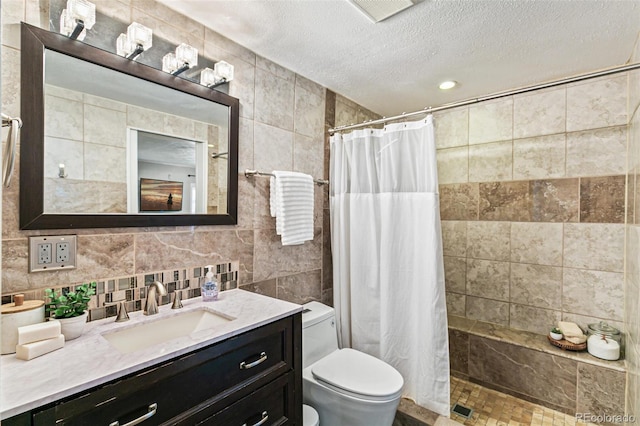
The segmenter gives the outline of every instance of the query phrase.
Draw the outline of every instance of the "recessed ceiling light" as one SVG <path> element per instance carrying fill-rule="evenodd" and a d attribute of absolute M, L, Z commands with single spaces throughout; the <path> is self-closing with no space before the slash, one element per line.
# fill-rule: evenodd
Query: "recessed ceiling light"
<path fill-rule="evenodd" d="M 448 90 L 454 88 L 457 84 L 457 82 L 452 80 L 448 81 L 445 81 L 441 83 L 440 82 L 439 89 L 444 90 Z"/>

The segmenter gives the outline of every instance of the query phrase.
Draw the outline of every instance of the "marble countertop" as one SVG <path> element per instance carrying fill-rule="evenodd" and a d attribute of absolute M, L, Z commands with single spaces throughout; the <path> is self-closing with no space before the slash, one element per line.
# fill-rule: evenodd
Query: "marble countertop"
<path fill-rule="evenodd" d="M 144 316 L 141 311 L 130 314 L 130 321 L 118 324 L 111 318 L 87 323 L 84 334 L 78 338 L 65 343 L 65 347 L 29 361 L 18 360 L 14 354 L 0 356 L 0 419 L 5 419 L 162 362 L 245 332 L 301 311 L 300 305 L 237 289 L 221 292 L 219 301 L 204 303 L 199 297 L 183 301 L 184 308 L 172 311 L 169 305 L 161 306 L 159 314 L 154 316 Z M 204 331 L 187 335 L 134 352 L 124 354 L 113 347 L 102 335 L 107 333 L 202 308 L 236 319 Z"/>

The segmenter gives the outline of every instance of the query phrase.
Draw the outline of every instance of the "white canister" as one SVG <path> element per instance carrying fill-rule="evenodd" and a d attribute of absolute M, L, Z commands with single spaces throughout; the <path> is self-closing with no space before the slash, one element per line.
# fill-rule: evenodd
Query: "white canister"
<path fill-rule="evenodd" d="M 18 340 L 18 327 L 44 322 L 44 301 L 40 300 L 36 300 L 24 301 L 23 295 L 15 295 L 13 303 L 1 305 L 1 314 L 0 319 L 2 323 L 0 327 L 1 331 L 1 354 L 7 354 L 15 353 Z"/>
<path fill-rule="evenodd" d="M 588 332 L 589 336 L 587 340 L 587 347 L 588 351 L 591 355 L 601 359 L 610 360 L 619 360 L 621 353 L 621 336 L 619 330 L 603 322 L 588 325 Z"/>

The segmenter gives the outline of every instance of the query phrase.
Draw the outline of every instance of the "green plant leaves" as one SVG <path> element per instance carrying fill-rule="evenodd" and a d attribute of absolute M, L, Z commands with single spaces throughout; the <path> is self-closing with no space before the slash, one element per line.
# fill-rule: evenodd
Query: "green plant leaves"
<path fill-rule="evenodd" d="M 65 294 L 58 295 L 51 289 L 45 289 L 45 294 L 50 300 L 46 307 L 47 312 L 52 312 L 56 318 L 69 318 L 82 315 L 87 309 L 92 295 L 95 295 L 96 281 L 91 283 L 79 285 L 74 291 L 70 291 Z"/>

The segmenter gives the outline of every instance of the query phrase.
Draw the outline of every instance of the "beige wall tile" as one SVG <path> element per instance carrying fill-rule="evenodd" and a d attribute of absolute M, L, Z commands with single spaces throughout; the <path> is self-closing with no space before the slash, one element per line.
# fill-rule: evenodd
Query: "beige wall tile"
<path fill-rule="evenodd" d="M 626 378 L 624 372 L 612 371 L 609 369 L 584 363 L 579 363 L 577 373 L 579 378 L 577 392 L 577 406 L 576 411 L 580 413 L 601 413 L 598 415 L 606 415 L 613 416 L 620 415 L 624 412 L 625 406 L 625 394 Z"/>
<path fill-rule="evenodd" d="M 183 117 L 167 114 L 165 114 L 163 118 L 164 122 L 164 133 L 175 136 L 185 138 L 193 138 L 195 134 L 195 121 Z"/>
<path fill-rule="evenodd" d="M 470 221 L 467 225 L 467 256 L 471 258 L 479 259 L 509 261 L 510 249 L 510 223 L 506 222 L 478 221 Z"/>
<path fill-rule="evenodd" d="M 528 138 L 543 135 L 547 135 L 565 132 L 566 98 L 566 87 L 547 91 L 539 91 L 532 94 L 519 95 L 514 97 L 514 138 Z"/>
<path fill-rule="evenodd" d="M 304 136 L 296 133 L 294 134 L 293 157 L 293 171 L 295 171 L 309 174 L 315 179 L 321 178 L 323 174 L 323 161 L 324 151 L 323 140 L 320 136 L 312 137 Z"/>
<path fill-rule="evenodd" d="M 448 315 L 452 315 L 464 317 L 465 316 L 465 312 L 466 296 L 462 294 L 447 292 L 446 295 L 446 301 L 447 311 Z"/>
<path fill-rule="evenodd" d="M 508 326 L 509 320 L 509 303 L 495 300 L 477 297 L 467 296 L 466 299 L 466 318 Z"/>
<path fill-rule="evenodd" d="M 513 180 L 528 179 L 543 179 L 565 177 L 565 134 L 558 134 L 556 135 L 544 136 L 533 138 L 514 140 L 513 145 Z"/>
<path fill-rule="evenodd" d="M 304 304 L 313 301 L 320 301 L 322 297 L 321 278 L 321 269 L 305 272 L 298 274 L 277 278 L 277 295 L 279 299 L 286 300 L 293 303 Z"/>
<path fill-rule="evenodd" d="M 443 254 L 449 256 L 466 257 L 467 237 L 467 221 L 441 221 L 441 226 L 443 242 Z"/>
<path fill-rule="evenodd" d="M 293 130 L 294 106 L 294 83 L 285 79 L 274 77 L 274 75 L 260 68 L 256 68 L 256 85 L 255 108 L 255 120 L 261 123 L 267 124 L 287 130 Z"/>
<path fill-rule="evenodd" d="M 335 126 L 336 127 L 358 123 L 357 110 L 357 106 L 353 102 L 342 96 L 336 94 Z"/>
<path fill-rule="evenodd" d="M 627 123 L 627 74 L 622 74 L 589 81 L 585 83 L 578 83 L 567 86 L 567 131 L 571 132 L 582 130 L 622 125 Z"/>
<path fill-rule="evenodd" d="M 1 10 L 2 34 L 2 45 L 20 49 L 20 22 L 25 20 L 25 0 L 3 0 Z"/>
<path fill-rule="evenodd" d="M 154 129 L 158 130 L 159 129 L 164 132 L 164 118 L 165 114 L 159 113 L 145 108 L 141 108 L 133 106 L 127 106 L 127 125 L 137 129 L 150 131 Z"/>
<path fill-rule="evenodd" d="M 86 104 L 84 106 L 84 141 L 89 142 L 114 146 L 124 148 L 126 147 L 126 113 Z"/>
<path fill-rule="evenodd" d="M 46 136 L 78 140 L 83 140 L 83 103 L 66 99 L 49 96 L 45 98 L 45 127 L 44 131 Z"/>
<path fill-rule="evenodd" d="M 438 149 L 455 147 L 468 145 L 469 131 L 469 109 L 465 107 L 434 113 L 435 137 L 436 148 Z"/>
<path fill-rule="evenodd" d="M 0 54 L 0 71 L 2 76 L 1 83 L 2 105 L 2 112 L 12 117 L 20 117 L 20 51 L 6 47 L 2 47 Z"/>
<path fill-rule="evenodd" d="M 444 256 L 445 283 L 447 292 L 453 292 L 462 294 L 466 293 L 466 258 L 449 256 Z"/>
<path fill-rule="evenodd" d="M 626 126 L 586 131 L 567 134 L 567 144 L 566 173 L 567 177 L 612 175 L 625 174 L 625 169 L 627 138 L 627 131 Z"/>
<path fill-rule="evenodd" d="M 323 95 L 319 96 L 315 93 L 308 90 L 301 86 L 296 84 L 295 89 L 294 132 L 310 137 L 322 135 L 324 127 L 324 116 L 325 108 Z"/>
<path fill-rule="evenodd" d="M 460 184 L 449 184 L 439 185 L 440 201 L 440 214 L 442 220 L 478 220 L 479 187 L 478 183 L 462 183 Z"/>
<path fill-rule="evenodd" d="M 438 150 L 436 155 L 438 175 L 438 181 L 440 184 L 459 183 L 464 183 L 469 181 L 468 176 L 469 159 L 468 156 L 468 148 L 466 147 L 445 149 Z"/>
<path fill-rule="evenodd" d="M 564 227 L 564 245 L 563 252 L 564 266 L 571 268 L 589 269 L 613 272 L 622 272 L 623 266 L 624 225 L 620 224 L 572 224 L 566 223 Z"/>
<path fill-rule="evenodd" d="M 221 48 L 246 62 L 255 66 L 256 61 L 256 57 L 255 53 L 231 40 L 215 31 L 205 26 L 205 43 Z M 218 58 L 221 59 L 225 58 Z"/>
<path fill-rule="evenodd" d="M 104 15 L 126 22 L 130 22 L 131 9 L 129 1 L 107 0 L 98 0 L 93 2 L 96 6 L 96 11 Z"/>
<path fill-rule="evenodd" d="M 149 13 L 160 15 L 157 10 L 149 10 L 136 1 L 135 5 L 132 9 L 131 16 L 132 20 L 153 29 L 154 36 L 158 36 L 176 45 L 183 43 L 189 44 L 202 52 L 204 48 L 204 26 L 186 17 L 180 18 L 177 17 L 181 15 L 163 6 L 166 13 L 162 17 L 149 15 Z M 189 23 L 186 27 L 173 26 L 179 25 L 178 20 Z"/>
<path fill-rule="evenodd" d="M 238 150 L 239 158 L 238 171 L 243 172 L 247 169 L 254 169 L 254 121 L 244 118 L 240 118 L 239 123 L 239 146 Z"/>
<path fill-rule="evenodd" d="M 63 90 L 68 93 L 72 93 L 81 98 L 85 104 L 92 105 L 98 107 L 104 108 L 126 113 L 127 108 L 127 104 L 120 102 L 114 101 L 110 99 L 102 97 L 95 96 L 80 92 L 73 92 L 69 90 Z M 50 89 L 56 88 L 54 86 L 47 85 L 46 92 L 56 96 L 60 96 L 57 94 L 63 91 L 58 88 L 57 93 L 51 92 L 50 93 Z M 85 113 L 86 116 L 86 110 Z"/>
<path fill-rule="evenodd" d="M 625 217 L 626 176 L 622 175 L 616 176 L 580 178 L 580 222 L 624 223 Z"/>
<path fill-rule="evenodd" d="M 45 84 L 44 93 L 45 91 L 45 97 L 50 96 L 54 96 L 60 98 L 68 99 L 76 101 L 84 101 L 84 93 L 75 91 L 48 84 Z"/>
<path fill-rule="evenodd" d="M 254 127 L 254 164 L 257 170 L 269 172 L 276 170 L 292 170 L 293 166 L 293 133 L 279 128 L 255 122 Z"/>
<path fill-rule="evenodd" d="M 44 154 L 44 177 L 59 178 L 59 165 L 64 163 L 66 175 L 70 179 L 84 179 L 83 142 L 49 137 L 45 137 Z"/>
<path fill-rule="evenodd" d="M 469 107 L 469 144 L 478 144 L 490 142 L 510 140 L 513 139 L 513 98 L 507 98 L 496 101 L 480 103 Z"/>
<path fill-rule="evenodd" d="M 624 303 L 624 291 L 623 274 L 610 272 L 565 268 L 563 274 L 563 311 L 617 321 L 623 321 Z"/>
<path fill-rule="evenodd" d="M 509 327 L 515 329 L 527 331 L 543 335 L 548 334 L 551 328 L 555 326 L 561 319 L 561 315 L 560 311 L 553 310 L 517 304 L 511 304 L 510 308 Z"/>
<path fill-rule="evenodd" d="M 298 273 L 316 270 L 322 268 L 322 234 L 319 228 L 315 228 L 314 240 L 306 242 L 302 245 L 296 246 L 282 246 L 280 236 L 276 235 L 274 227 L 269 229 L 255 231 L 254 278 L 257 281 L 277 277 L 282 277 Z"/>
<path fill-rule="evenodd" d="M 126 149 L 104 145 L 84 143 L 84 164 L 85 168 L 84 173 L 85 179 L 90 180 L 113 182 L 126 182 Z"/>
<path fill-rule="evenodd" d="M 558 266 L 562 266 L 562 238 L 563 224 L 557 223 L 531 223 L 513 222 L 511 225 L 511 261 L 514 262 Z"/>
<path fill-rule="evenodd" d="M 513 154 L 512 143 L 511 141 L 493 143 L 469 146 L 469 182 L 503 181 L 512 179 Z"/>
<path fill-rule="evenodd" d="M 503 262 L 473 259 L 467 259 L 467 290 L 466 292 L 468 296 L 475 296 L 488 298 L 496 300 L 509 301 L 509 262 Z"/>
<path fill-rule="evenodd" d="M 514 181 L 510 182 L 500 182 L 480 183 L 479 188 L 479 220 L 528 221 L 531 219 L 531 209 L 532 203 L 530 194 L 528 181 Z"/>
<path fill-rule="evenodd" d="M 267 71 L 278 78 L 283 79 L 291 83 L 295 83 L 295 73 L 261 56 L 257 55 L 256 58 L 256 67 L 262 70 Z"/>
<path fill-rule="evenodd" d="M 524 305 L 529 305 L 537 307 L 558 310 L 562 309 L 562 268 L 560 267 L 517 263 L 511 263 L 510 272 L 510 302 Z"/>
<path fill-rule="evenodd" d="M 530 181 L 529 185 L 531 197 L 531 220 L 535 222 L 579 222 L 579 179 L 574 178 L 572 179 L 560 179 L 538 180 Z"/>

